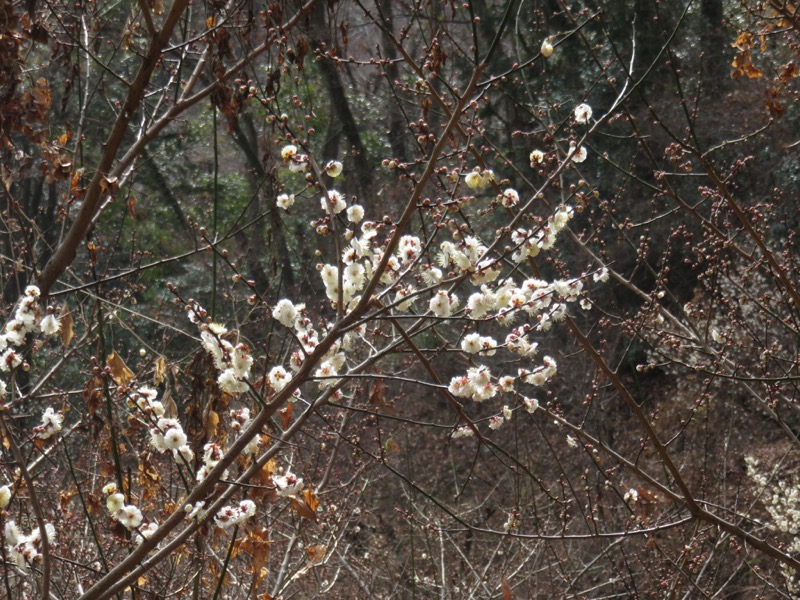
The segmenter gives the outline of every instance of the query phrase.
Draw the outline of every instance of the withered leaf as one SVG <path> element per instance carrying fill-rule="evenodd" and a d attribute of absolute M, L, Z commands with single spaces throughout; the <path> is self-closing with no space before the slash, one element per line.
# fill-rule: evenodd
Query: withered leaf
<path fill-rule="evenodd" d="M 307 554 L 310 565 L 317 565 L 322 563 L 327 552 L 327 546 L 323 545 L 314 545 L 316 546 L 311 546 L 306 549 Z"/>
<path fill-rule="evenodd" d="M 311 488 L 310 487 L 305 489 L 298 495 L 292 497 L 291 504 L 291 508 L 301 517 L 317 522 L 316 514 L 319 504 L 319 500 Z"/>
<path fill-rule="evenodd" d="M 107 357 L 107 366 L 110 368 L 113 379 L 118 385 L 123 386 L 128 385 L 134 378 L 133 372 L 127 367 L 123 359 L 114 351 Z"/>
<path fill-rule="evenodd" d="M 279 411 L 280 416 L 282 424 L 282 428 L 285 432 L 290 425 L 293 411 L 293 404 L 287 404 L 284 408 Z"/>
<path fill-rule="evenodd" d="M 60 322 L 60 328 L 62 343 L 65 348 L 69 346 L 74 336 L 73 321 L 69 307 L 66 301 L 65 301 L 62 307 L 59 318 Z"/>
<path fill-rule="evenodd" d="M 510 586 L 507 580 L 504 577 L 501 584 L 501 588 L 504 600 L 512 600 L 512 591 Z"/>
<path fill-rule="evenodd" d="M 213 410 L 209 410 L 206 414 L 205 424 L 206 430 L 209 436 L 213 438 L 217 436 L 217 428 L 220 421 L 219 415 Z"/>
<path fill-rule="evenodd" d="M 94 376 L 88 380 L 84 387 L 83 394 L 84 401 L 86 404 L 88 416 L 93 416 L 100 406 L 103 396 L 103 380 Z"/>
<path fill-rule="evenodd" d="M 156 386 L 160 385 L 166 378 L 167 372 L 167 363 L 164 357 L 160 355 L 155 361 L 153 381 Z"/>
<path fill-rule="evenodd" d="M 100 181 L 100 187 L 103 192 L 113 196 L 118 191 L 119 187 L 118 177 L 107 177 L 103 176 Z"/>

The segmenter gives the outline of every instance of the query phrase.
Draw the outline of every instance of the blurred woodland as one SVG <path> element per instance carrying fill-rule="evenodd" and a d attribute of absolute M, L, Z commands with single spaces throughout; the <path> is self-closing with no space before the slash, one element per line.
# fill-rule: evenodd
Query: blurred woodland
<path fill-rule="evenodd" d="M 274 0 L 0 0 L 0 261 L 4 326 L 0 341 L 0 598 L 189 598 L 198 599 L 381 598 L 800 598 L 800 4 L 786 0 Z"/>

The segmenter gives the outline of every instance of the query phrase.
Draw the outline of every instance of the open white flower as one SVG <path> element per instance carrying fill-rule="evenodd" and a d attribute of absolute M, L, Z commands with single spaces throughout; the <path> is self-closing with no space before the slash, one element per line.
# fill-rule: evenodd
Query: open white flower
<path fill-rule="evenodd" d="M 294 304 L 289 299 L 281 299 L 276 305 L 272 313 L 273 318 L 286 327 L 290 327 L 292 326 L 297 315 L 297 310 Z"/>
<path fill-rule="evenodd" d="M 273 476 L 272 481 L 276 489 L 277 494 L 281 496 L 291 496 L 301 491 L 304 485 L 303 479 L 296 476 L 290 471 L 287 471 L 283 476 Z"/>
<path fill-rule="evenodd" d="M 329 190 L 327 194 L 327 198 L 323 196 L 321 199 L 321 207 L 326 212 L 334 214 L 338 214 L 346 209 L 346 203 L 341 193 L 335 190 Z"/>
<path fill-rule="evenodd" d="M 577 123 L 581 124 L 585 124 L 591 119 L 592 115 L 592 110 L 591 106 L 583 102 L 574 109 L 574 117 Z"/>
<path fill-rule="evenodd" d="M 325 167 L 325 172 L 332 178 L 336 178 L 342 173 L 343 167 L 342 163 L 338 161 L 329 161 Z"/>
<path fill-rule="evenodd" d="M 295 202 L 295 198 L 293 194 L 284 194 L 279 195 L 276 200 L 276 205 L 280 208 L 284 210 L 288 210 Z"/>
<path fill-rule="evenodd" d="M 116 515 L 118 521 L 129 530 L 132 530 L 136 528 L 142 523 L 143 517 L 141 511 L 135 505 L 126 505 Z"/>
<path fill-rule="evenodd" d="M 359 223 L 364 217 L 364 208 L 360 205 L 356 204 L 349 207 L 346 213 L 348 220 L 353 223 Z"/>
<path fill-rule="evenodd" d="M 59 319 L 54 316 L 56 315 L 48 314 L 42 320 L 40 326 L 41 330 L 43 334 L 48 336 L 56 334 L 60 329 L 60 323 Z"/>
<path fill-rule="evenodd" d="M 106 500 L 106 506 L 110 514 L 114 517 L 124 506 L 124 496 L 120 493 L 111 493 Z"/>
<path fill-rule="evenodd" d="M 285 146 L 281 150 L 281 155 L 284 160 L 289 159 L 293 157 L 297 154 L 297 146 L 290 144 Z"/>

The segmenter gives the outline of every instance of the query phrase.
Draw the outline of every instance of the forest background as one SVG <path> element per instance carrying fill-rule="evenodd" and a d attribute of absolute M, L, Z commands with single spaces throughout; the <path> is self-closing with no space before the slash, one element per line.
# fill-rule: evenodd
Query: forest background
<path fill-rule="evenodd" d="M 5 327 L 1 336 L 0 596 L 10 598 L 792 598 L 800 595 L 800 394 L 799 109 L 800 12 L 786 0 L 582 1 L 204 0 L 2 0 L 0 43 L 0 242 Z"/>

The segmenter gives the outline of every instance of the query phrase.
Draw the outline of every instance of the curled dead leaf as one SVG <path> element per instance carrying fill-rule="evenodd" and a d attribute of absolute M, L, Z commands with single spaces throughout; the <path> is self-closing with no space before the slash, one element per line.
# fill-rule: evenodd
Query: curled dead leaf
<path fill-rule="evenodd" d="M 301 517 L 317 522 L 316 514 L 319 504 L 319 500 L 311 488 L 305 488 L 300 494 L 291 497 L 291 508 Z"/>
<path fill-rule="evenodd" d="M 127 366 L 122 358 L 114 351 L 107 357 L 107 366 L 110 368 L 113 379 L 118 385 L 123 386 L 128 385 L 134 378 L 134 374 Z"/>
<path fill-rule="evenodd" d="M 155 361 L 154 370 L 153 381 L 156 386 L 160 385 L 166 378 L 167 370 L 167 362 L 163 356 L 159 356 Z"/>
<path fill-rule="evenodd" d="M 288 404 L 283 408 L 279 412 L 281 418 L 282 428 L 285 432 L 287 430 L 291 421 L 293 410 L 293 404 Z"/>
<path fill-rule="evenodd" d="M 62 339 L 62 344 L 65 348 L 69 346 L 74 336 L 73 321 L 69 307 L 66 300 L 63 305 L 59 316 L 61 337 Z"/>

